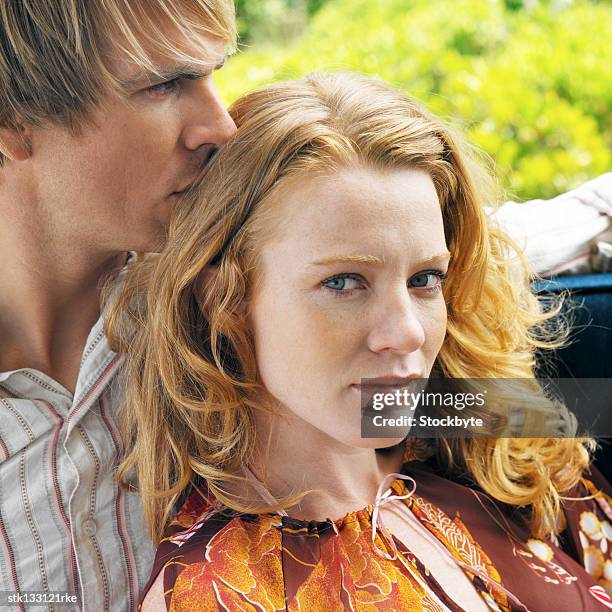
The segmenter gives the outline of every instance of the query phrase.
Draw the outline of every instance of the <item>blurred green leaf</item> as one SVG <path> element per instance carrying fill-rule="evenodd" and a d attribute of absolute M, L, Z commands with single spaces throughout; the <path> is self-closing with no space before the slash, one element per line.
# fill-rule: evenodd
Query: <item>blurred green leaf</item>
<path fill-rule="evenodd" d="M 345 69 L 360 71 L 386 80 L 425 102 L 433 111 L 463 126 L 472 142 L 480 147 L 495 161 L 502 184 L 519 198 L 551 197 L 612 168 L 612 2 L 608 0 L 456 0 L 329 0 L 316 3 L 316 10 L 304 0 L 240 0 L 244 11 L 260 11 L 258 19 L 276 26 L 284 22 L 272 18 L 274 10 L 294 14 L 291 36 L 261 35 L 247 52 L 236 55 L 216 77 L 222 94 L 228 102 L 252 88 L 275 80 L 297 77 L 314 70 Z M 316 13 L 308 22 L 308 13 Z"/>

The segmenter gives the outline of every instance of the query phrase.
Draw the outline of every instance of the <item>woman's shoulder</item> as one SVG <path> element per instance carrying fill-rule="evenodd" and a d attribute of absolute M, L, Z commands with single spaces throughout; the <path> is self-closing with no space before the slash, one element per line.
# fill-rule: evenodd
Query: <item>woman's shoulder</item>
<path fill-rule="evenodd" d="M 168 609 L 172 600 L 173 609 L 193 609 L 189 602 L 197 602 L 198 609 L 217 609 L 217 602 L 221 600 L 230 604 L 228 609 L 239 609 L 238 602 L 231 599 L 239 593 L 273 590 L 276 584 L 282 593 L 281 536 L 282 521 L 280 516 L 268 514 L 256 515 L 238 513 L 221 507 L 214 503 L 202 488 L 193 486 L 175 516 L 168 524 L 157 549 L 150 580 L 143 590 L 141 599 L 156 585 L 162 584 L 164 596 Z"/>
<path fill-rule="evenodd" d="M 564 509 L 567 526 L 561 537 L 563 549 L 587 570 L 599 585 L 612 592 L 612 492 L 609 481 L 593 466 L 572 490 L 564 495 Z"/>
<path fill-rule="evenodd" d="M 184 531 L 191 527 L 207 513 L 211 511 L 215 508 L 215 503 L 205 484 L 200 482 L 192 482 L 189 487 L 181 496 L 175 506 L 176 512 L 172 519 L 167 524 L 165 532 L 165 537 L 172 535 L 176 532 Z"/>
<path fill-rule="evenodd" d="M 606 605 L 612 602 L 612 493 L 609 481 L 592 465 L 572 488 L 562 494 L 562 506 L 566 527 L 559 535 L 544 539 L 534 537 L 529 527 L 529 515 L 520 508 L 502 503 L 492 498 L 473 483 L 456 479 L 451 480 L 441 477 L 429 463 L 411 463 L 404 468 L 419 481 L 421 494 L 437 508 L 443 509 L 449 517 L 455 517 L 467 526 L 474 537 L 491 555 L 502 575 L 511 576 L 518 561 L 528 561 L 525 567 L 543 576 L 552 571 L 549 577 L 551 585 L 557 581 L 584 582 L 591 596 Z M 530 572 L 523 572 L 522 579 L 527 584 Z M 589 586 L 584 573 L 593 580 L 595 586 Z"/>

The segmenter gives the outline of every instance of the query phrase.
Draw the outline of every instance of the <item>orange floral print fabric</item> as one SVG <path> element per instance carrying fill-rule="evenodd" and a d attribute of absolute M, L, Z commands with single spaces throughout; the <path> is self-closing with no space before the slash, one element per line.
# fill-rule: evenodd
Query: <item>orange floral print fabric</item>
<path fill-rule="evenodd" d="M 392 561 L 377 555 L 372 544 L 372 505 L 334 521 L 304 521 L 274 514 L 248 515 L 216 510 L 198 490 L 194 490 L 169 526 L 158 550 L 151 581 L 163 571 L 166 608 L 176 612 L 227 610 L 245 612 L 307 611 L 338 612 L 344 611 L 373 612 L 378 610 L 458 612 L 462 609 L 448 596 L 422 562 L 410 550 L 410 543 L 394 539 L 399 555 Z M 403 501 L 421 524 L 455 557 L 506 588 L 531 610 L 612 610 L 610 598 L 611 562 L 609 496 L 590 480 L 586 480 L 573 497 L 596 497 L 574 502 L 568 508 L 568 528 L 559 542 L 547 542 L 531 538 L 523 515 L 494 501 L 470 487 L 439 477 L 431 467 L 415 461 L 405 464 L 403 472 L 417 480 L 417 493 Z M 506 612 L 522 609 L 508 599 L 507 595 L 467 569 L 465 573 L 490 610 Z M 391 555 L 390 543 L 377 531 L 376 547 Z M 407 492 L 403 481 L 398 479 L 390 485 L 399 496 Z"/>

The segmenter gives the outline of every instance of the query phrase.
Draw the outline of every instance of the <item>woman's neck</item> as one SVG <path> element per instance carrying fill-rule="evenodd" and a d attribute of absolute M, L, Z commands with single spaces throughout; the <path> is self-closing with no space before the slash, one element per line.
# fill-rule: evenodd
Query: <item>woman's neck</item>
<path fill-rule="evenodd" d="M 379 451 L 373 449 L 352 447 L 339 442 L 313 426 L 290 414 L 287 419 L 262 415 L 256 419 L 257 432 L 259 443 L 253 468 L 257 477 L 261 478 L 275 499 L 310 489 L 320 489 L 326 494 L 314 493 L 308 494 L 299 504 L 286 510 L 291 517 L 310 520 L 338 519 L 373 502 L 380 482 L 387 474 L 400 471 L 404 452 L 403 444 Z M 269 452 L 266 447 L 268 432 L 271 436 Z"/>

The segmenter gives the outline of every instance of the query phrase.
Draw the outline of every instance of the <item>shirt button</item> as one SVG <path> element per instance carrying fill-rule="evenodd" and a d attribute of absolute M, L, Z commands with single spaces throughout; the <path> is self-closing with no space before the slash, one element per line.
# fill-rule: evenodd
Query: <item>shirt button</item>
<path fill-rule="evenodd" d="M 91 519 L 88 519 L 83 522 L 83 530 L 86 536 L 91 537 L 95 535 L 97 527 L 95 521 Z"/>

